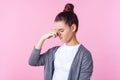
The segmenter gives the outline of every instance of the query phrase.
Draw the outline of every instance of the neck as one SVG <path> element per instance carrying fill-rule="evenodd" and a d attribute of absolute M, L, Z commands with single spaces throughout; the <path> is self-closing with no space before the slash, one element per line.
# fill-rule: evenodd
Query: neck
<path fill-rule="evenodd" d="M 72 39 L 70 39 L 67 43 L 66 41 L 66 45 L 71 46 L 73 46 L 79 44 L 78 40 L 77 42 L 76 36 L 73 36 Z"/>

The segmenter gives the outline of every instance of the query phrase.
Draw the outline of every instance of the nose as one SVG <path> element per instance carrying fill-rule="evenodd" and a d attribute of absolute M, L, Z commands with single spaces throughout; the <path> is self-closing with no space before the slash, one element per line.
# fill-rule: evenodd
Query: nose
<path fill-rule="evenodd" d="M 61 34 L 59 30 L 57 33 L 58 36 L 61 36 Z"/>

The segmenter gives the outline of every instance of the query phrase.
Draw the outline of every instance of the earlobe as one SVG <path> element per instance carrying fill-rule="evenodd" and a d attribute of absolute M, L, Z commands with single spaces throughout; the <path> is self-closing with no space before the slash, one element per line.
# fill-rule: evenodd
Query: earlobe
<path fill-rule="evenodd" d="M 74 24 L 72 24 L 71 28 L 74 33 L 76 30 L 76 25 Z"/>

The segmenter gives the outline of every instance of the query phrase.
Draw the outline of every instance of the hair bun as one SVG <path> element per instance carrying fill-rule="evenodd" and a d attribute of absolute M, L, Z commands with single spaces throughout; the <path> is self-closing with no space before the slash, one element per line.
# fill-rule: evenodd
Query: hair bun
<path fill-rule="evenodd" d="M 63 12 L 74 12 L 74 5 L 70 3 L 67 3 L 64 8 Z"/>

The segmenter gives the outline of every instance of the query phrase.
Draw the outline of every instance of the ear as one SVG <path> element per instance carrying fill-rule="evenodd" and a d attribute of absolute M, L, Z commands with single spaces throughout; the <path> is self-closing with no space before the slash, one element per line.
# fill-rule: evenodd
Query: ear
<path fill-rule="evenodd" d="M 76 25 L 74 24 L 72 24 L 71 29 L 74 33 L 76 30 Z"/>

